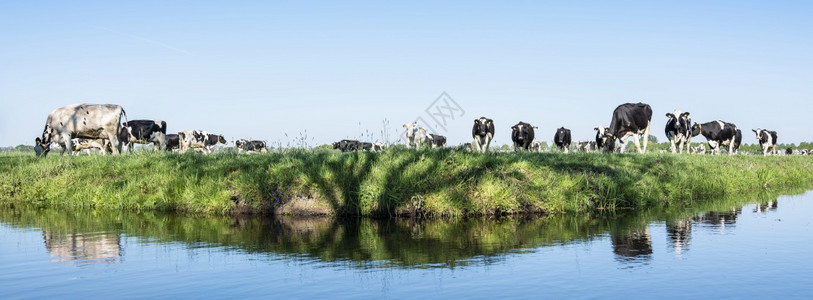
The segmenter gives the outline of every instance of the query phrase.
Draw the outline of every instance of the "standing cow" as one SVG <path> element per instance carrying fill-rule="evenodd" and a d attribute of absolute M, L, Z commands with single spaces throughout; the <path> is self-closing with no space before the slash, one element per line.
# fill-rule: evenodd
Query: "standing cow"
<path fill-rule="evenodd" d="M 684 145 L 685 143 L 686 152 L 688 153 L 691 146 L 691 127 L 692 125 L 689 111 L 682 113 L 677 109 L 672 113 L 667 113 L 666 115 L 668 119 L 665 128 L 665 134 L 670 143 L 670 148 L 672 153 L 683 153 Z"/>
<path fill-rule="evenodd" d="M 415 122 L 411 123 L 405 124 L 403 126 L 406 130 L 405 134 L 406 138 L 407 147 L 410 148 L 414 147 L 416 150 L 420 148 L 420 146 L 429 143 L 429 138 L 426 132 L 425 128 L 419 125 Z"/>
<path fill-rule="evenodd" d="M 622 144 L 620 150 L 623 153 L 626 145 L 625 140 L 632 135 L 634 144 L 639 153 L 645 153 L 647 147 L 652 113 L 652 109 L 648 104 L 640 103 L 626 103 L 619 106 L 614 110 L 609 128 L 605 131 L 603 141 L 604 139 L 603 148 L 605 152 L 613 152 L 615 149 L 615 143 L 618 139 Z M 643 135 L 643 149 L 641 148 L 639 140 L 639 135 Z"/>
<path fill-rule="evenodd" d="M 154 150 L 162 150 L 166 149 L 166 122 L 162 120 L 134 120 L 122 123 L 123 127 L 123 136 L 122 138 L 128 146 L 128 151 L 133 153 L 134 143 L 145 144 L 152 143 Z"/>
<path fill-rule="evenodd" d="M 565 153 L 569 153 L 569 149 L 571 142 L 571 131 L 563 127 L 559 127 L 554 136 L 554 142 L 559 149 Z"/>
<path fill-rule="evenodd" d="M 512 132 L 511 136 L 513 143 L 513 147 L 514 151 L 520 150 L 530 150 L 530 146 L 532 145 L 534 138 L 534 129 L 537 128 L 527 123 L 520 121 L 516 125 L 512 126 Z"/>
<path fill-rule="evenodd" d="M 494 135 L 494 127 L 493 120 L 483 117 L 474 120 L 474 124 L 472 130 L 472 138 L 473 136 L 472 149 L 475 151 L 483 153 L 487 151 L 492 140 Z"/>
<path fill-rule="evenodd" d="M 763 150 L 763 155 L 766 156 L 771 155 L 775 155 L 779 154 L 777 147 L 777 131 L 770 131 L 766 129 L 761 129 L 757 128 L 752 130 L 756 135 L 756 137 Z"/>
<path fill-rule="evenodd" d="M 239 139 L 234 142 L 239 154 L 240 153 L 244 152 L 249 153 L 259 152 L 262 153 L 267 153 L 267 145 L 265 141 L 257 140 L 253 140 Z"/>
<path fill-rule="evenodd" d="M 110 104 L 75 104 L 55 109 L 49 114 L 41 138 L 35 138 L 35 152 L 37 156 L 47 156 L 52 143 L 58 143 L 64 151 L 73 152 L 72 138 L 98 139 L 104 139 L 110 142 L 113 154 L 119 154 L 121 150 L 121 142 L 118 134 L 121 129 L 121 119 L 123 115 L 126 122 L 126 114 L 121 106 Z"/>
<path fill-rule="evenodd" d="M 429 142 L 431 148 L 441 148 L 446 147 L 447 139 L 445 136 L 433 134 L 429 134 L 428 137 Z"/>
<path fill-rule="evenodd" d="M 703 135 L 707 140 L 709 146 L 713 152 L 715 154 L 719 155 L 721 151 L 720 146 L 729 146 L 729 155 L 733 155 L 737 131 L 736 125 L 718 120 L 701 124 L 695 123 L 692 128 L 692 136 Z"/>
<path fill-rule="evenodd" d="M 734 154 L 738 154 L 738 150 L 741 144 L 742 140 L 742 133 L 740 129 L 736 129 L 735 132 L 734 144 L 733 149 Z"/>
<path fill-rule="evenodd" d="M 166 146 L 165 150 L 170 151 L 178 151 L 180 148 L 180 142 L 179 135 L 177 134 L 167 134 L 166 137 Z"/>
<path fill-rule="evenodd" d="M 226 139 L 221 135 L 216 135 L 205 131 L 197 130 L 185 130 L 178 133 L 180 146 L 180 152 L 183 153 L 191 149 L 196 151 L 200 150 L 205 154 L 211 153 L 217 143 L 227 144 Z"/>

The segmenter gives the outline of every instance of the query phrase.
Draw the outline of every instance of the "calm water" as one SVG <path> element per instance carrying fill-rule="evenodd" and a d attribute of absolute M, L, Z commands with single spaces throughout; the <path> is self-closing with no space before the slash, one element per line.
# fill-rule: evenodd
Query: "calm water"
<path fill-rule="evenodd" d="M 757 201 L 712 201 L 693 210 L 678 209 L 632 213 L 610 216 L 581 216 L 454 221 L 297 219 L 293 218 L 201 218 L 166 215 L 18 209 L 0 209 L 0 299 L 29 298 L 262 298 L 285 299 L 384 298 L 437 299 L 451 297 L 455 299 L 530 298 L 736 298 L 780 299 L 813 297 L 813 191 L 802 195 Z"/>

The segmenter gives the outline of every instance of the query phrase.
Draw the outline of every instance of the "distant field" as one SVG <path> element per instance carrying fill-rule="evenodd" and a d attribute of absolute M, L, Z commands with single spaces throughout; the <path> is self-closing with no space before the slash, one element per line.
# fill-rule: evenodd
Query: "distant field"
<path fill-rule="evenodd" d="M 343 153 L 327 150 L 298 150 L 247 155 L 220 153 L 208 155 L 145 152 L 119 156 L 94 156 L 63 157 L 52 155 L 44 159 L 37 159 L 31 154 L 0 154 L 0 202 L 4 205 L 32 205 L 50 207 L 171 211 L 211 214 L 250 213 L 354 215 L 377 216 L 410 215 L 454 216 L 526 213 L 562 213 L 669 206 L 688 206 L 703 200 L 737 197 L 759 193 L 772 197 L 791 190 L 813 188 L 813 157 L 795 156 L 768 157 L 653 154 L 527 153 L 496 153 L 480 154 L 451 149 L 417 151 L 396 147 L 380 153 Z"/>

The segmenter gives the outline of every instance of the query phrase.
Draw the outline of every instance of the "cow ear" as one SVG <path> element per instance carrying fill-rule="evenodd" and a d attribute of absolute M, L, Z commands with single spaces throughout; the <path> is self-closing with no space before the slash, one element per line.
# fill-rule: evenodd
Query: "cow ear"
<path fill-rule="evenodd" d="M 600 130 L 598 129 L 600 128 L 596 127 L 595 126 L 594 131 L 598 132 Z"/>
<path fill-rule="evenodd" d="M 689 112 L 684 112 L 682 115 L 682 117 L 686 118 L 684 117 L 689 117 L 690 113 Z"/>
<path fill-rule="evenodd" d="M 42 143 L 42 141 L 38 136 L 35 140 L 36 145 L 38 145 Z"/>
<path fill-rule="evenodd" d="M 407 125 L 405 124 L 401 127 L 406 128 L 407 128 Z"/>
<path fill-rule="evenodd" d="M 666 113 L 666 117 L 671 118 L 669 119 L 674 118 L 674 115 L 671 113 Z"/>

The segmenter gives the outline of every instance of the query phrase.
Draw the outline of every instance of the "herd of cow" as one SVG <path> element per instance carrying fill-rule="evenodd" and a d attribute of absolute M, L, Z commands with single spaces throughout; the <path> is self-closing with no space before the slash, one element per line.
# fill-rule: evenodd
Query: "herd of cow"
<path fill-rule="evenodd" d="M 122 106 L 109 104 L 76 104 L 56 109 L 49 114 L 41 137 L 35 139 L 35 151 L 38 156 L 46 156 L 52 143 L 58 143 L 62 148 L 62 154 L 66 151 L 75 154 L 80 150 L 98 148 L 103 154 L 107 152 L 120 153 L 125 145 L 132 153 L 134 144 L 153 144 L 155 149 L 185 152 L 190 151 L 210 153 L 218 143 L 228 144 L 223 136 L 199 130 L 184 130 L 174 134 L 166 134 L 166 122 L 158 120 L 138 120 L 128 121 Z M 630 136 L 639 153 L 646 153 L 653 109 L 646 103 L 625 103 L 614 109 L 609 127 L 599 126 L 595 128 L 595 141 L 578 142 L 575 148 L 579 151 L 624 152 L 625 142 Z M 713 153 L 719 154 L 725 145 L 729 154 L 736 154 L 742 140 L 742 134 L 735 124 L 717 120 L 701 124 L 691 122 L 690 113 L 676 110 L 666 114 L 667 120 L 665 131 L 673 153 L 684 153 L 705 152 L 705 145 L 691 147 L 691 138 L 702 134 Z M 417 149 L 424 145 L 434 147 L 446 147 L 446 137 L 434 134 L 427 134 L 426 129 L 416 123 L 403 124 L 407 147 Z M 478 152 L 487 152 L 495 133 L 493 119 L 482 117 L 474 120 L 472 131 L 473 142 L 465 144 L 466 149 Z M 512 127 L 511 137 L 515 151 L 521 150 L 540 151 L 540 143 L 534 140 L 534 131 L 537 127 L 525 122 L 520 122 Z M 780 154 L 777 148 L 777 132 L 764 129 L 753 129 L 757 139 L 762 147 L 764 156 Z M 333 148 L 343 151 L 378 151 L 384 149 L 385 144 L 364 142 L 353 140 L 342 140 L 333 144 Z M 239 139 L 234 142 L 238 152 L 267 152 L 267 146 L 264 141 Z M 553 141 L 558 148 L 567 153 L 571 145 L 571 130 L 561 127 L 556 130 Z M 616 142 L 622 143 L 620 149 L 616 149 Z M 639 141 L 643 136 L 643 144 Z"/>

